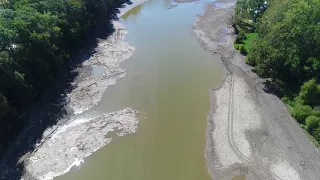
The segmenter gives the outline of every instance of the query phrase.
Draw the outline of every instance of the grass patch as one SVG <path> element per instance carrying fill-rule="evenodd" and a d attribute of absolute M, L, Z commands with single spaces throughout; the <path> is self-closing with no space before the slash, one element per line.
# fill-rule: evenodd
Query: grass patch
<path fill-rule="evenodd" d="M 247 52 L 249 52 L 250 46 L 251 48 L 252 43 L 257 37 L 258 34 L 256 33 L 246 33 L 245 36 L 246 37 L 243 41 L 244 47 Z"/>
<path fill-rule="evenodd" d="M 239 33 L 235 41 L 234 48 L 241 51 L 239 52 L 244 55 L 248 55 L 246 54 L 248 53 L 253 42 L 257 37 L 257 33 L 244 33 L 241 35 L 239 34 L 241 33 Z"/>

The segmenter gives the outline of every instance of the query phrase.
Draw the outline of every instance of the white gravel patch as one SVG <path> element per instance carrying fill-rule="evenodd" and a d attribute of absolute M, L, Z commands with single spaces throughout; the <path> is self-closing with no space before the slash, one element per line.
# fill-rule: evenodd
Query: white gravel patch
<path fill-rule="evenodd" d="M 220 163 L 222 169 L 227 168 L 237 163 L 242 164 L 251 159 L 252 153 L 249 143 L 245 136 L 246 131 L 260 128 L 261 124 L 261 117 L 258 112 L 255 104 L 250 98 L 249 91 L 250 89 L 242 78 L 234 77 L 234 105 L 232 108 L 232 100 L 230 105 L 229 96 L 230 90 L 231 76 L 228 76 L 225 82 L 222 87 L 215 92 L 216 97 L 216 101 L 217 107 L 213 118 L 214 126 L 214 130 L 212 134 L 215 146 L 214 147 L 215 151 L 218 156 Z M 229 108 L 233 109 L 229 113 Z"/>
<path fill-rule="evenodd" d="M 106 71 L 99 75 L 92 75 L 83 79 L 79 82 L 75 82 L 74 86 L 76 87 L 68 95 L 68 100 L 69 98 L 68 106 L 72 108 L 75 114 L 83 113 L 82 112 L 89 109 L 95 105 L 100 101 L 105 90 L 108 86 L 116 83 L 118 79 L 124 78 L 127 70 L 120 68 L 121 62 L 130 58 L 133 54 L 135 49 L 126 42 L 124 40 L 126 32 L 124 28 L 118 21 L 114 21 L 113 24 L 115 28 L 115 32 L 105 40 L 100 40 L 93 56 L 83 63 L 83 66 L 100 66 L 106 69 Z"/>
<path fill-rule="evenodd" d="M 83 158 L 88 156 L 97 150 L 111 142 L 112 138 L 105 136 L 110 132 L 118 129 L 117 135 L 122 136 L 129 134 L 135 133 L 137 128 L 138 123 L 137 114 L 138 112 L 128 108 L 115 112 L 106 114 L 90 119 L 76 119 L 62 126 L 33 153 L 25 163 L 25 169 L 28 174 L 40 180 L 49 179 L 53 179 L 54 177 L 62 175 L 69 171 L 74 166 L 78 166 L 83 162 Z"/>
<path fill-rule="evenodd" d="M 234 141 L 236 145 L 239 150 L 245 157 L 250 158 L 252 154 L 249 142 L 248 141 L 245 136 L 245 132 L 248 130 L 260 129 L 261 125 L 261 120 L 262 118 L 255 103 L 251 100 L 249 91 L 251 90 L 246 83 L 243 78 L 235 77 L 234 80 L 234 104 L 233 127 L 233 133 Z"/>
<path fill-rule="evenodd" d="M 282 160 L 277 163 L 272 165 L 271 168 L 271 172 L 275 174 L 280 178 L 277 179 L 284 180 L 300 180 L 299 174 L 291 167 L 289 163 L 283 160 Z"/>
<path fill-rule="evenodd" d="M 228 138 L 228 118 L 229 102 L 228 104 L 229 98 L 229 85 L 230 77 L 228 77 L 223 85 L 219 90 L 215 91 L 216 103 L 215 101 L 216 110 L 214 116 L 213 114 L 214 129 L 212 133 L 212 137 L 214 141 L 214 147 L 215 153 L 216 153 L 219 160 L 219 168 L 223 168 L 221 169 L 227 168 L 235 163 L 242 163 L 242 162 L 237 156 L 230 146 L 229 147 Z"/>

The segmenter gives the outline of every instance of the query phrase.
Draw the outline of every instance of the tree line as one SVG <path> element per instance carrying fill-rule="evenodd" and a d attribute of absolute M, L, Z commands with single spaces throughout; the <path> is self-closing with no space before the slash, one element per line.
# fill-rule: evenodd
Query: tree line
<path fill-rule="evenodd" d="M 239 0 L 236 5 L 235 20 L 235 25 L 239 32 L 235 42 L 235 47 L 239 49 L 243 54 L 247 54 L 246 62 L 254 67 L 254 71 L 256 71 L 259 76 L 270 79 L 272 84 L 276 85 L 279 88 L 282 99 L 287 105 L 293 117 L 300 123 L 302 127 L 312 135 L 316 141 L 320 142 L 320 32 L 320 0 Z M 256 33 L 257 35 L 255 39 L 246 44 L 247 34 Z M 242 46 L 242 50 L 240 50 L 239 46 Z M 243 48 L 247 45 L 247 49 Z"/>
<path fill-rule="evenodd" d="M 123 4 L 125 0 L 8 0 L 0 2 L 0 107 L 0 153 L 6 146 L 10 140 L 17 136 L 24 125 L 23 119 L 29 106 L 33 105 L 44 91 L 55 82 L 56 75 L 59 69 L 70 59 L 71 55 L 75 52 L 87 42 L 89 35 L 96 27 L 103 23 L 114 14 L 116 8 Z"/>

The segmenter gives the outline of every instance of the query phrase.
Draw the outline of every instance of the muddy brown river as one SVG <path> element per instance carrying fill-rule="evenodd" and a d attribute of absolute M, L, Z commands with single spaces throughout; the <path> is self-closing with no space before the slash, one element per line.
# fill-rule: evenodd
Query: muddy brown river
<path fill-rule="evenodd" d="M 205 148 L 205 133 L 208 113 L 210 109 L 209 98 L 209 88 L 218 84 L 223 74 L 223 69 L 218 60 L 209 53 L 202 49 L 196 38 L 192 33 L 192 26 L 196 20 L 196 16 L 203 12 L 204 1 L 180 4 L 176 7 L 171 8 L 171 2 L 167 0 L 153 0 L 142 5 L 136 7 L 124 15 L 120 20 L 127 30 L 126 41 L 136 49 L 133 57 L 123 63 L 122 67 L 128 71 L 127 76 L 119 81 L 116 85 L 108 87 L 98 105 L 78 116 L 86 117 L 107 112 L 116 111 L 126 107 L 140 110 L 139 127 L 136 134 L 126 136 L 119 138 L 113 133 L 114 141 L 86 158 L 84 163 L 62 176 L 54 179 L 61 180 L 87 180 L 91 179 L 128 180 L 209 180 L 204 156 Z M 103 72 L 102 68 L 93 70 L 94 74 Z"/>

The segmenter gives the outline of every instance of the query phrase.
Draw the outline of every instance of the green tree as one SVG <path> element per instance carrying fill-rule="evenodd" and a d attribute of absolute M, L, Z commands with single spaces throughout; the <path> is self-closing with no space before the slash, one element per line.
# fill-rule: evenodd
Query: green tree
<path fill-rule="evenodd" d="M 301 90 L 298 97 L 302 102 L 304 104 L 309 104 L 314 106 L 315 105 L 320 104 L 320 85 L 316 83 L 316 80 L 314 79 L 312 79 L 306 82 L 302 85 Z"/>
<path fill-rule="evenodd" d="M 298 86 L 307 80 L 319 75 L 320 39 L 319 30 L 320 32 L 320 27 L 318 23 L 320 16 L 320 2 L 317 0 L 304 0 L 300 1 L 296 0 L 291 1 L 287 0 L 283 1 L 278 1 L 272 4 L 265 14 L 260 20 L 258 24 L 258 29 L 259 37 L 248 56 L 250 62 L 255 62 L 257 65 L 256 69 L 259 74 L 264 77 L 270 77 L 282 86 Z"/>
<path fill-rule="evenodd" d="M 0 146 L 6 144 L 10 138 L 18 134 L 23 125 L 22 118 L 27 108 L 35 102 L 47 88 L 55 82 L 55 77 L 58 71 L 70 57 L 72 53 L 76 52 L 89 40 L 97 27 L 104 25 L 109 22 L 110 18 L 113 18 L 115 11 L 125 0 L 9 0 L 1 3 L 0 20 L 0 80 L 1 84 L 0 89 Z"/>
<path fill-rule="evenodd" d="M 6 97 L 2 94 L 0 92 L 0 118 L 5 117 L 9 110 L 9 105 L 8 105 Z"/>
<path fill-rule="evenodd" d="M 320 117 L 315 116 L 311 115 L 312 116 L 308 116 L 305 121 L 306 123 L 307 128 L 309 132 L 312 132 L 319 127 L 320 119 Z"/>
<path fill-rule="evenodd" d="M 312 115 L 320 117 L 320 110 L 315 108 L 315 110 L 314 108 L 311 114 L 312 114 Z"/>
<path fill-rule="evenodd" d="M 311 115 L 312 109 L 310 106 L 306 105 L 299 104 L 297 103 L 294 107 L 292 111 L 292 116 L 298 120 L 298 122 L 302 123 L 302 125 L 305 121 L 305 117 L 306 118 Z"/>

